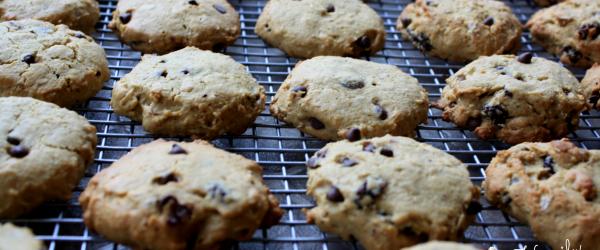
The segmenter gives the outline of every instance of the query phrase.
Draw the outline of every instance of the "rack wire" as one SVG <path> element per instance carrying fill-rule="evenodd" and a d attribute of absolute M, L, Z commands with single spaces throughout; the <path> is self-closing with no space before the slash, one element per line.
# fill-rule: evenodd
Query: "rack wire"
<path fill-rule="evenodd" d="M 267 184 L 278 198 L 285 213 L 280 223 L 272 228 L 255 232 L 252 240 L 236 243 L 233 249 L 362 249 L 356 242 L 343 241 L 339 237 L 321 232 L 316 226 L 307 224 L 302 209 L 314 206 L 314 202 L 305 195 L 307 177 L 304 162 L 326 143 L 301 133 L 273 118 L 266 109 L 258 118 L 253 126 L 240 136 L 223 136 L 212 142 L 217 146 L 256 161 L 265 168 L 263 175 Z M 139 124 L 114 114 L 109 102 L 113 84 L 132 69 L 139 61 L 141 55 L 119 42 L 118 37 L 107 27 L 117 0 L 100 0 L 101 18 L 94 36 L 106 51 L 111 71 L 111 78 L 97 96 L 76 109 L 97 127 L 99 140 L 94 164 L 88 168 L 84 178 L 74 192 L 72 199 L 66 202 L 48 202 L 33 212 L 11 222 L 32 228 L 37 237 L 44 240 L 49 250 L 62 249 L 103 250 L 128 248 L 106 240 L 88 230 L 83 223 L 81 217 L 82 212 L 77 199 L 91 177 L 138 145 L 152 141 L 155 137 L 145 133 Z M 452 64 L 423 55 L 408 42 L 403 40 L 395 28 L 397 17 L 410 0 L 381 0 L 367 2 L 383 18 L 387 33 L 385 49 L 366 60 L 395 65 L 418 79 L 422 86 L 427 89 L 431 102 L 439 98 L 445 79 L 461 68 L 461 64 Z M 267 91 L 268 105 L 280 85 L 297 61 L 277 49 L 268 46 L 252 31 L 266 0 L 230 0 L 240 14 L 242 33 L 235 45 L 228 47 L 225 52 L 244 65 Z M 418 127 L 418 140 L 430 144 L 455 156 L 467 164 L 473 182 L 480 185 L 484 178 L 484 169 L 498 150 L 505 149 L 509 146 L 497 141 L 480 141 L 471 132 L 462 130 L 441 120 L 440 110 L 430 109 L 428 123 Z M 477 220 L 465 233 L 465 242 L 471 242 L 486 248 L 491 246 L 501 249 L 533 248 L 538 243 L 538 249 L 548 248 L 534 238 L 529 228 L 513 219 L 488 203 L 483 197 L 484 210 L 477 215 Z M 580 128 L 569 136 L 583 148 L 600 148 L 600 115 L 596 112 L 584 112 L 580 121 Z M 507 1 L 523 24 L 537 8 L 529 1 L 516 1 Z M 523 51 L 533 51 L 535 55 L 558 60 L 530 41 L 529 33 L 525 32 L 522 37 Z M 582 78 L 583 70 L 571 69 L 578 78 Z"/>

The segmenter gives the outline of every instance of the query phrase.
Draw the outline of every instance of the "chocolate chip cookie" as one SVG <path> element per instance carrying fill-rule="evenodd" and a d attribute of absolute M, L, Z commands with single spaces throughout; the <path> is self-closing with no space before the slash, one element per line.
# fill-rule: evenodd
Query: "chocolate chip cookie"
<path fill-rule="evenodd" d="M 240 24 L 239 15 L 231 5 L 225 0 L 119 0 L 109 27 L 118 34 L 121 40 L 135 50 L 145 53 L 156 53 L 163 54 L 189 46 L 194 46 L 202 49 L 213 50 L 219 50 L 234 43 L 240 33 Z"/>
<path fill-rule="evenodd" d="M 588 69 L 586 74 L 581 83 L 584 90 L 584 93 L 591 107 L 600 110 L 600 102 L 599 104 L 600 96 L 600 64 L 595 64 L 592 68 Z"/>
<path fill-rule="evenodd" d="M 355 238 L 368 250 L 398 249 L 431 240 L 455 240 L 461 237 L 464 229 L 473 221 L 482 206 L 478 203 L 479 189 L 471 183 L 466 166 L 456 158 L 427 144 L 420 143 L 405 137 L 388 136 L 352 142 L 346 140 L 328 144 L 307 161 L 308 173 L 307 193 L 315 199 L 316 206 L 306 212 L 308 223 L 315 223 L 321 230 L 339 235 L 344 239 Z"/>
<path fill-rule="evenodd" d="M 0 21 L 27 19 L 35 19 L 49 22 L 55 24 L 64 24 L 75 30 L 80 30 L 89 33 L 93 32 L 96 23 L 98 22 L 100 15 L 98 3 L 96 0 L 37 0 L 33 1 L 13 0 L 4 0 L 0 2 Z"/>
<path fill-rule="evenodd" d="M 403 249 L 405 250 L 476 250 L 480 249 L 472 245 L 453 242 L 431 241 L 431 242 L 421 244 L 411 247 Z"/>
<path fill-rule="evenodd" d="M 97 141 L 96 130 L 85 118 L 72 111 L 61 108 L 56 105 L 26 97 L 0 97 L 0 218 L 13 218 L 25 213 L 47 200 L 70 198 L 72 190 L 83 176 L 85 168 L 92 162 Z"/>
<path fill-rule="evenodd" d="M 545 241 L 554 249 L 562 249 L 566 239 L 577 249 L 595 249 L 600 245 L 600 199 L 598 195 L 600 180 L 600 150 L 585 150 L 577 147 L 567 140 L 561 140 L 548 143 L 524 143 L 498 153 L 486 170 L 486 179 L 483 185 L 486 196 L 492 204 L 496 205 L 520 221 L 528 224 L 538 239 Z"/>
<path fill-rule="evenodd" d="M 31 230 L 27 228 L 23 228 L 15 226 L 9 223 L 4 224 L 0 224 L 0 250 L 42 250 L 46 249 L 42 242 L 40 240 L 36 239 Z"/>
<path fill-rule="evenodd" d="M 84 222 L 89 228 L 110 240 L 128 245 L 136 249 L 158 250 L 215 249 L 224 241 L 249 239 L 258 227 L 266 227 L 278 223 L 282 213 L 277 200 L 263 183 L 260 166 L 255 162 L 240 156 L 215 148 L 207 142 L 198 140 L 193 142 L 170 142 L 162 140 L 157 140 L 150 143 L 137 147 L 107 168 L 94 176 L 80 198 L 81 205 L 84 211 Z"/>
<path fill-rule="evenodd" d="M 324 140 L 337 140 L 342 139 L 355 140 L 389 134 L 395 135 L 414 136 L 417 125 L 427 120 L 428 100 L 427 93 L 418 83 L 416 79 L 403 72 L 395 66 L 375 63 L 356 59 L 330 56 L 321 56 L 301 62 L 297 65 L 284 82 L 273 99 L 270 108 L 272 114 L 279 119 L 291 124 L 304 132 Z"/>
<path fill-rule="evenodd" d="M 110 74 L 104 50 L 90 37 L 79 31 L 74 31 L 63 25 L 55 25 L 41 21 L 26 19 L 28 20 L 10 21 L 0 23 L 0 96 L 27 96 L 57 104 L 61 106 L 72 106 L 93 97 L 102 87 L 104 82 L 109 79 Z"/>
<path fill-rule="evenodd" d="M 486 0 L 418 0 L 406 6 L 397 21 L 397 28 L 405 39 L 410 40 L 416 48 L 429 55 L 452 61 L 463 62 L 475 60 L 480 56 L 497 54 L 514 53 L 520 48 L 521 24 L 508 6 L 500 1 Z"/>
<path fill-rule="evenodd" d="M 594 0 L 570 0 L 541 10 L 534 14 L 527 24 L 532 36 L 534 42 L 538 43 L 550 52 L 558 56 L 563 63 L 581 67 L 589 67 L 595 62 L 600 62 L 600 1 Z"/>
<path fill-rule="evenodd" d="M 581 85 L 571 72 L 555 62 L 543 58 L 533 57 L 531 53 L 525 53 L 518 56 L 508 55 L 498 55 L 487 57 L 482 57 L 461 69 L 452 76 L 446 80 L 447 86 L 443 89 L 441 99 L 434 105 L 443 110 L 442 119 L 453 122 L 460 127 L 473 130 L 477 136 L 483 139 L 498 138 L 508 143 L 513 144 L 528 141 L 546 141 L 565 136 L 578 125 L 579 115 L 587 106 Z"/>
<path fill-rule="evenodd" d="M 385 30 L 383 21 L 375 11 L 359 0 L 305 0 L 301 1 L 289 0 L 272 0 L 268 1 L 256 23 L 255 32 L 269 44 L 282 50 L 290 56 L 302 58 L 309 58 L 321 55 L 348 56 L 354 57 L 371 55 L 382 49 L 385 42 Z"/>

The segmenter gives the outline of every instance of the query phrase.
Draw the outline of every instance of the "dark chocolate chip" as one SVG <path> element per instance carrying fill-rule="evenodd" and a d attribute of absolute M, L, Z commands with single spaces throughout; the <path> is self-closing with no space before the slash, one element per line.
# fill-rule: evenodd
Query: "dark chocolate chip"
<path fill-rule="evenodd" d="M 467 124 L 466 128 L 470 130 L 474 130 L 481 125 L 481 121 L 482 123 L 481 117 L 470 117 L 468 120 L 466 126 Z"/>
<path fill-rule="evenodd" d="M 180 224 L 186 220 L 189 219 L 192 213 L 192 209 L 185 205 L 179 203 L 177 199 L 173 196 L 169 195 L 159 201 L 157 205 L 160 212 L 164 212 L 162 211 L 165 210 L 165 206 L 168 210 L 167 211 L 168 214 L 167 219 L 167 225 L 174 226 Z"/>
<path fill-rule="evenodd" d="M 351 159 L 347 157 L 344 157 L 341 162 L 342 166 L 347 167 L 352 167 L 358 164 L 359 163 L 355 160 Z"/>
<path fill-rule="evenodd" d="M 578 36 L 580 40 L 584 40 L 588 39 L 593 40 L 597 38 L 600 34 L 600 23 L 589 23 L 581 26 L 578 31 Z"/>
<path fill-rule="evenodd" d="M 224 14 L 228 11 L 227 10 L 223 5 L 217 4 L 213 4 L 213 8 L 219 12 L 219 13 Z"/>
<path fill-rule="evenodd" d="M 416 34 L 409 29 L 407 29 L 407 31 L 409 35 L 409 37 L 415 45 L 419 50 L 427 52 L 427 51 L 431 51 L 433 48 L 428 37 L 423 33 Z"/>
<path fill-rule="evenodd" d="M 166 70 L 161 72 L 160 71 L 160 76 L 163 77 L 167 77 L 168 76 L 168 72 Z"/>
<path fill-rule="evenodd" d="M 363 145 L 363 151 L 369 152 L 373 152 L 377 149 L 376 148 L 371 142 L 364 142 Z"/>
<path fill-rule="evenodd" d="M 375 105 L 375 111 L 378 115 L 378 118 L 381 120 L 386 120 L 388 117 L 388 113 L 383 107 L 379 105 Z"/>
<path fill-rule="evenodd" d="M 466 213 L 469 215 L 475 215 L 482 211 L 483 209 L 482 205 L 477 201 L 471 201 L 468 206 L 466 210 Z"/>
<path fill-rule="evenodd" d="M 22 59 L 22 62 L 24 62 L 28 64 L 34 64 L 36 60 L 36 57 L 35 56 L 31 54 L 29 54 L 25 55 Z"/>
<path fill-rule="evenodd" d="M 124 12 L 126 13 L 121 13 L 119 16 L 120 21 L 124 24 L 128 24 L 126 23 L 130 22 L 131 18 L 132 18 L 132 14 L 129 12 Z"/>
<path fill-rule="evenodd" d="M 189 70 L 185 69 L 181 72 L 185 75 L 186 75 L 190 73 Z"/>
<path fill-rule="evenodd" d="M 351 80 L 342 82 L 341 81 L 341 85 L 346 88 L 351 89 L 359 89 L 364 87 L 365 85 L 363 81 L 355 80 Z"/>
<path fill-rule="evenodd" d="M 344 197 L 343 195 L 337 187 L 332 185 L 326 195 L 326 197 L 329 201 L 336 202 L 342 202 L 344 201 Z"/>
<path fill-rule="evenodd" d="M 14 145 L 9 148 L 8 153 L 11 156 L 17 158 L 22 158 L 28 155 L 29 153 L 29 149 L 21 145 Z"/>
<path fill-rule="evenodd" d="M 7 142 L 13 145 L 19 145 L 21 143 L 21 139 L 11 136 L 8 136 L 6 140 L 7 140 Z"/>
<path fill-rule="evenodd" d="M 170 151 L 169 150 L 169 154 L 187 154 L 187 151 L 181 147 L 181 146 L 177 144 L 173 144 Z"/>
<path fill-rule="evenodd" d="M 591 95 L 589 99 L 589 103 L 590 103 L 595 106 L 596 104 L 597 106 L 597 104 L 600 99 L 600 95 L 599 91 L 594 91 Z"/>
<path fill-rule="evenodd" d="M 504 124 L 509 115 L 507 111 L 500 105 L 486 105 L 483 110 L 484 114 L 490 118 L 495 124 Z"/>
<path fill-rule="evenodd" d="M 310 117 L 308 120 L 312 128 L 317 129 L 315 130 L 320 130 L 325 128 L 325 125 L 319 120 L 313 117 Z"/>
<path fill-rule="evenodd" d="M 570 62 L 574 64 L 578 62 L 583 56 L 581 53 L 571 46 L 568 46 L 563 48 L 562 53 L 566 55 L 568 57 Z"/>
<path fill-rule="evenodd" d="M 197 6 L 198 5 L 197 1 L 193 0 L 191 0 L 187 2 L 189 3 L 189 4 Z"/>
<path fill-rule="evenodd" d="M 358 47 L 366 49 L 370 48 L 371 44 L 371 40 L 368 36 L 364 35 L 360 37 L 355 41 L 355 43 Z"/>
<path fill-rule="evenodd" d="M 319 161 L 318 157 L 312 157 L 307 161 L 306 165 L 308 168 L 315 169 L 321 166 L 319 164 L 318 161 Z"/>
<path fill-rule="evenodd" d="M 389 148 L 383 148 L 380 150 L 380 154 L 387 157 L 393 157 L 394 155 L 393 150 Z"/>
<path fill-rule="evenodd" d="M 346 139 L 352 142 L 357 141 L 361 139 L 361 133 L 360 129 L 356 128 L 352 128 L 348 130 L 347 129 L 346 135 Z"/>
<path fill-rule="evenodd" d="M 296 86 L 292 88 L 292 92 L 301 93 L 300 95 L 301 97 L 305 97 L 307 93 L 307 88 L 304 86 Z"/>
<path fill-rule="evenodd" d="M 208 189 L 208 193 L 211 199 L 218 199 L 219 201 L 223 202 L 225 197 L 227 196 L 227 192 L 220 184 L 214 183 L 216 184 L 212 184 Z"/>
<path fill-rule="evenodd" d="M 326 8 L 326 10 L 329 14 L 330 13 L 335 11 L 335 8 L 333 4 L 329 4 Z"/>
<path fill-rule="evenodd" d="M 97 71 L 95 75 L 96 77 L 100 77 L 102 75 L 101 71 Z"/>
<path fill-rule="evenodd" d="M 406 28 L 412 23 L 412 19 L 408 18 L 403 18 L 402 17 L 401 22 L 404 28 Z"/>
<path fill-rule="evenodd" d="M 483 22 L 484 24 L 488 26 L 492 26 L 494 23 L 494 18 L 490 16 L 486 18 Z"/>
<path fill-rule="evenodd" d="M 553 158 L 549 155 L 548 155 L 544 158 L 543 163 L 543 165 L 547 170 L 550 175 L 550 176 L 555 174 L 554 166 L 554 162 Z"/>
<path fill-rule="evenodd" d="M 170 173 L 164 176 L 161 176 L 154 178 L 152 182 L 155 184 L 161 185 L 165 185 L 170 182 L 178 182 L 179 180 L 177 176 L 173 173 Z"/>
<path fill-rule="evenodd" d="M 166 63 L 166 61 L 164 60 L 160 60 L 159 63 Z"/>
<path fill-rule="evenodd" d="M 530 52 L 526 52 L 521 54 L 520 54 L 517 59 L 520 62 L 526 64 L 530 64 L 532 61 L 533 54 Z"/>
<path fill-rule="evenodd" d="M 513 96 L 513 93 L 508 90 L 504 90 L 504 95 L 510 98 L 514 97 Z"/>

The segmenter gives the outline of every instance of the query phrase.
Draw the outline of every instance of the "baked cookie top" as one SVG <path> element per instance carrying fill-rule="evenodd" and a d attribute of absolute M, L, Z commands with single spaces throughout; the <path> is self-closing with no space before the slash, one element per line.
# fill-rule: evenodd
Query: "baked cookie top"
<path fill-rule="evenodd" d="M 600 62 L 600 13 L 600 2 L 596 0 L 570 0 L 541 10 L 535 13 L 527 23 L 527 27 L 530 31 L 534 42 L 538 43 L 550 52 L 559 56 L 562 62 L 568 64 L 581 67 L 589 67 L 595 62 Z"/>
<path fill-rule="evenodd" d="M 156 53 L 163 54 L 189 46 L 193 46 L 208 50 L 219 50 L 233 43 L 240 34 L 240 22 L 238 12 L 225 0 L 194 0 L 190 1 L 180 0 L 119 0 L 109 27 L 117 33 L 122 41 L 136 50 L 146 53 Z"/>
<path fill-rule="evenodd" d="M 26 212 L 45 201 L 52 199 L 70 199 L 72 189 L 76 186 L 88 165 L 92 162 L 97 141 L 96 130 L 85 118 L 72 111 L 61 108 L 53 104 L 40 101 L 26 97 L 0 97 L 0 218 L 14 218 Z"/>
<path fill-rule="evenodd" d="M 481 249 L 472 245 L 453 242 L 437 241 L 432 241 L 430 242 L 421 244 L 411 247 L 403 249 L 405 250 L 476 250 Z"/>
<path fill-rule="evenodd" d="M 383 21 L 376 12 L 360 0 L 305 0 L 301 1 L 291 0 L 272 0 L 268 1 L 256 23 L 255 32 L 269 44 L 282 50 L 290 56 L 301 58 L 309 58 L 321 55 L 350 56 L 355 57 L 373 54 L 382 49 L 385 42 L 385 30 Z"/>
<path fill-rule="evenodd" d="M 403 72 L 395 66 L 376 63 L 350 58 L 327 56 L 320 56 L 299 63 L 288 76 L 273 99 L 270 108 L 273 115 L 282 120 L 292 124 L 302 131 L 324 140 L 337 140 L 346 138 L 351 140 L 379 136 L 387 134 L 413 136 L 417 125 L 427 120 L 428 101 L 427 93 L 419 84 L 416 79 Z"/>
<path fill-rule="evenodd" d="M 581 83 L 584 90 L 584 93 L 588 100 L 588 102 L 591 106 L 591 108 L 600 109 L 600 102 L 599 104 L 600 96 L 600 64 L 595 64 L 592 68 L 588 69 L 585 76 L 582 80 Z"/>
<path fill-rule="evenodd" d="M 216 249 L 223 241 L 249 239 L 259 226 L 269 226 L 278 223 L 282 213 L 277 200 L 263 183 L 261 175 L 262 169 L 257 163 L 240 156 L 215 148 L 207 142 L 198 140 L 193 142 L 169 142 L 161 139 L 137 147 L 107 168 L 94 176 L 80 198 L 81 205 L 84 211 L 83 220 L 87 226 L 110 240 L 125 244 L 135 248 L 159 250 L 168 249 Z"/>
<path fill-rule="evenodd" d="M 31 230 L 27 228 L 23 228 L 15 226 L 9 223 L 0 224 L 0 249 L 7 250 L 42 250 L 46 249 L 42 242 L 40 240 L 36 239 Z"/>
<path fill-rule="evenodd" d="M 418 49 L 427 54 L 451 61 L 463 62 L 475 60 L 480 56 L 496 54 L 514 53 L 520 48 L 521 24 L 507 5 L 500 1 L 486 0 L 418 0 L 406 6 L 398 19 L 397 28 L 402 34 L 404 38 L 411 41 Z"/>
<path fill-rule="evenodd" d="M 462 231 L 472 222 L 482 206 L 478 203 L 479 189 L 471 183 L 466 166 L 453 156 L 426 144 L 420 143 L 405 137 L 388 136 L 352 142 L 346 140 L 328 144 L 314 155 L 307 163 L 308 173 L 307 193 L 316 200 L 316 207 L 307 211 L 307 220 L 311 223 L 315 223 L 324 231 L 339 234 L 343 239 L 356 238 L 367 250 L 385 249 L 397 249 L 430 240 L 455 240 L 461 237 Z"/>
<path fill-rule="evenodd" d="M 598 187 L 600 183 L 600 150 L 585 150 L 577 147 L 567 140 L 561 140 L 548 143 L 523 143 L 498 153 L 486 170 L 486 179 L 483 185 L 486 196 L 491 203 L 498 206 L 522 222 L 529 224 L 537 238 L 546 242 L 555 249 L 559 249 L 565 242 L 568 238 L 573 246 L 581 245 L 583 249 L 592 249 L 600 245 L 600 199 L 598 195 Z"/>
<path fill-rule="evenodd" d="M 525 53 L 519 56 L 507 55 L 498 55 L 480 58 L 461 69 L 448 79 L 440 100 L 436 103 L 437 107 L 443 109 L 442 119 L 454 122 L 457 126 L 474 130 L 475 134 L 483 139 L 498 138 L 508 143 L 514 144 L 526 141 L 541 141 L 564 137 L 569 131 L 577 126 L 580 112 L 586 108 L 586 103 L 581 86 L 571 72 L 555 62 L 542 58 L 534 57 L 529 53 Z"/>
<path fill-rule="evenodd" d="M 113 89 L 111 103 L 116 113 L 127 116 L 137 121 L 141 121 L 145 129 L 152 133 L 167 135 L 190 135 L 206 139 L 210 139 L 225 133 L 242 134 L 264 108 L 265 100 L 264 90 L 246 70 L 244 66 L 238 63 L 228 56 L 199 49 L 192 47 L 187 48 L 161 56 L 151 55 L 145 55 L 137 66 L 117 83 Z"/>
<path fill-rule="evenodd" d="M 0 2 L 0 21 L 16 20 L 23 19 L 35 19 L 49 22 L 55 24 L 64 24 L 75 30 L 80 30 L 89 33 L 93 32 L 95 25 L 99 21 L 100 13 L 97 0 L 30 0 L 26 1 L 22 0 L 4 0 Z"/>
<path fill-rule="evenodd" d="M 10 21 L 0 23 L 0 96 L 28 96 L 57 104 L 61 106 L 71 106 L 84 101 L 95 95 L 102 87 L 104 82 L 109 79 L 110 73 L 104 51 L 93 39 L 78 31 L 71 30 L 64 25 L 55 25 L 41 21 L 26 19 L 28 20 Z"/>

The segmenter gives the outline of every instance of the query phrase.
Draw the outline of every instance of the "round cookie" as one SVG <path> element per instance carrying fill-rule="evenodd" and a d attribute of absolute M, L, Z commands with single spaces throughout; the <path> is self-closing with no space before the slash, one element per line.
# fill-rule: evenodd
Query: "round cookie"
<path fill-rule="evenodd" d="M 238 155 L 215 148 L 208 143 L 200 140 L 192 142 L 170 142 L 160 139 L 144 145 L 137 147 L 107 168 L 94 176 L 80 198 L 81 205 L 84 211 L 84 222 L 90 229 L 99 233 L 110 240 L 128 245 L 136 249 L 160 250 L 215 249 L 224 241 L 249 239 L 258 227 L 266 227 L 276 224 L 282 215 L 277 199 L 272 195 L 264 184 L 261 175 L 262 168 L 255 162 Z"/>
<path fill-rule="evenodd" d="M 520 48 L 521 24 L 507 5 L 500 1 L 486 0 L 418 0 L 406 6 L 397 21 L 397 28 L 405 39 L 409 40 L 420 50 L 424 53 L 450 61 L 463 62 L 475 60 L 480 56 L 498 54 L 514 53 Z"/>
<path fill-rule="evenodd" d="M 346 140 L 328 144 L 307 162 L 308 174 L 307 193 L 315 199 L 316 206 L 306 212 L 308 222 L 316 224 L 321 230 L 339 235 L 344 239 L 356 238 L 365 248 L 371 250 L 398 249 L 430 240 L 456 240 L 462 237 L 462 233 L 474 219 L 476 214 L 482 209 L 478 201 L 479 189 L 472 184 L 466 166 L 456 158 L 427 144 L 420 143 L 405 137 L 388 136 L 352 142 Z"/>
<path fill-rule="evenodd" d="M 588 101 L 592 108 L 600 110 L 600 102 L 599 104 L 600 96 L 600 64 L 595 64 L 592 68 L 588 69 L 585 76 L 582 80 L 581 83 L 584 90 L 584 94 L 587 98 Z"/>
<path fill-rule="evenodd" d="M 558 56 L 563 63 L 581 67 L 589 67 L 595 62 L 600 62 L 600 13 L 600 1 L 594 0 L 570 0 L 539 11 L 534 14 L 528 22 L 526 26 L 531 32 L 533 41 L 541 45 L 548 51 Z"/>
<path fill-rule="evenodd" d="M 65 25 L 55 25 L 41 21 L 26 19 L 28 20 L 10 21 L 0 23 L 0 96 L 27 96 L 57 104 L 61 106 L 72 106 L 93 97 L 102 87 L 104 82 L 109 79 L 110 73 L 104 51 L 92 38 L 85 35 L 81 32 L 68 29 Z"/>
<path fill-rule="evenodd" d="M 403 249 L 406 250 L 479 250 L 479 248 L 469 244 L 465 244 L 453 242 L 433 241 L 430 242 L 421 244 L 411 247 Z"/>
<path fill-rule="evenodd" d="M 360 0 L 305 0 L 301 1 L 289 0 L 273 0 L 268 1 L 256 23 L 255 32 L 269 44 L 282 50 L 290 56 L 301 58 L 309 58 L 321 55 L 360 57 L 374 54 L 383 48 L 385 41 L 385 30 L 383 21 L 376 12 Z"/>
<path fill-rule="evenodd" d="M 192 47 L 187 48 L 161 56 L 151 55 L 144 55 L 140 63 L 128 74 L 121 79 L 113 89 L 111 103 L 116 113 L 127 116 L 136 121 L 141 121 L 145 130 L 155 134 L 176 136 L 189 135 L 205 139 L 211 139 L 226 133 L 233 134 L 241 134 L 251 125 L 260 112 L 264 110 L 265 98 L 264 90 L 246 70 L 244 66 L 236 62 L 228 56 L 199 49 Z"/>
<path fill-rule="evenodd" d="M 26 19 L 35 19 L 49 22 L 55 24 L 64 24 L 75 30 L 80 30 L 89 33 L 93 32 L 95 25 L 98 21 L 100 16 L 98 2 L 95 0 L 30 0 L 26 1 L 22 0 L 4 0 L 0 2 L 0 21 L 4 21 Z"/>
<path fill-rule="evenodd" d="M 208 50 L 219 50 L 234 43 L 240 33 L 240 22 L 239 15 L 231 5 L 225 0 L 119 0 L 109 27 L 118 34 L 121 40 L 135 50 L 145 53 L 156 53 L 163 54 L 189 46 L 193 46 Z"/>
<path fill-rule="evenodd" d="M 62 199 L 70 199 L 72 191 L 84 174 L 85 169 L 93 160 L 97 140 L 95 127 L 90 124 L 85 118 L 72 111 L 64 109 L 52 104 L 26 97 L 0 97 L 0 218 L 13 218 L 25 213 L 47 200 Z"/>
<path fill-rule="evenodd" d="M 548 143 L 523 143 L 504 151 L 499 152 L 486 169 L 486 179 L 483 185 L 486 197 L 494 204 L 520 221 L 529 225 L 537 238 L 548 243 L 554 249 L 562 249 L 567 238 L 576 249 L 580 244 L 583 249 L 596 249 L 600 244 L 600 199 L 598 195 L 600 180 L 600 150 L 582 150 L 566 140 L 561 140 Z"/>
<path fill-rule="evenodd" d="M 42 242 L 34 237 L 35 236 L 30 229 L 26 228 L 17 227 L 9 223 L 0 224 L 0 250 L 42 250 L 46 249 Z"/>
<path fill-rule="evenodd" d="M 427 121 L 428 101 L 427 93 L 419 84 L 416 79 L 403 72 L 395 66 L 375 63 L 357 59 L 328 56 L 320 56 L 298 63 L 281 86 L 272 101 L 270 108 L 272 114 L 279 119 L 291 124 L 306 133 L 324 140 L 337 140 L 346 138 L 350 140 L 355 140 L 389 134 L 395 135 L 414 136 L 417 125 Z"/>
<path fill-rule="evenodd" d="M 473 130 L 476 135 L 483 139 L 498 138 L 508 143 L 513 144 L 528 141 L 545 141 L 565 136 L 578 125 L 580 111 L 586 110 L 586 103 L 581 86 L 576 78 L 566 69 L 557 63 L 543 58 L 534 57 L 529 53 L 524 53 L 518 57 L 511 55 L 498 55 L 487 57 L 482 57 L 461 69 L 445 81 L 448 83 L 442 92 L 441 99 L 434 105 L 443 110 L 442 118 L 447 121 L 451 121 L 460 127 Z"/>

